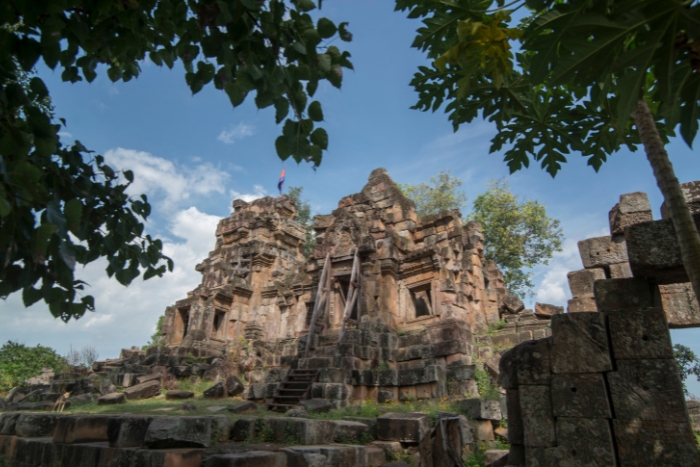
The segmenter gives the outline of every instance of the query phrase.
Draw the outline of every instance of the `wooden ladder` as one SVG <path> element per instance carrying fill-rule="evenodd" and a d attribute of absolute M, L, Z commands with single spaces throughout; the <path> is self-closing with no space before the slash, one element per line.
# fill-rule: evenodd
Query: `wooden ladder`
<path fill-rule="evenodd" d="M 287 410 L 298 404 L 302 400 L 308 399 L 312 388 L 312 384 L 318 380 L 320 370 L 316 369 L 292 369 L 287 374 L 284 381 L 278 387 L 274 393 L 272 403 L 268 404 L 268 410 L 278 411 L 282 412 Z"/>

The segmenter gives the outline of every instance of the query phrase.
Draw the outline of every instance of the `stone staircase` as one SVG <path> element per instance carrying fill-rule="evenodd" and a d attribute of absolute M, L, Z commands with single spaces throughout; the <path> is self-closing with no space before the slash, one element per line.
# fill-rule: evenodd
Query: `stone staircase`
<path fill-rule="evenodd" d="M 298 404 L 302 400 L 307 399 L 310 395 L 312 384 L 318 380 L 320 370 L 316 369 L 292 369 L 287 374 L 284 380 L 274 392 L 272 403 L 268 404 L 268 409 L 270 410 L 283 412 Z"/>

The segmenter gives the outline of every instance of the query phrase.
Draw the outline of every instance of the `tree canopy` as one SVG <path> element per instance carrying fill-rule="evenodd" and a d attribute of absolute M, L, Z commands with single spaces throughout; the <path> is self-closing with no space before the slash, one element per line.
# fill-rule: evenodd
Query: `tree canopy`
<path fill-rule="evenodd" d="M 209 83 L 224 91 L 235 108 L 253 94 L 257 108 L 275 107 L 275 122 L 284 124 L 274 146 L 280 158 L 319 164 L 328 145 L 328 133 L 317 124 L 325 119 L 320 102 L 311 100 L 322 80 L 340 88 L 344 68 L 352 68 L 348 53 L 327 42 L 335 36 L 346 42 L 352 39 L 346 23 L 336 24 L 327 18 L 312 19 L 309 12 L 322 4 L 311 0 L 147 0 L 141 1 L 17 0 L 0 5 L 0 298 L 21 291 L 26 307 L 44 299 L 53 315 L 67 321 L 95 308 L 93 296 L 81 295 L 87 284 L 74 276 L 75 266 L 106 258 L 108 274 L 126 286 L 143 272 L 144 280 L 172 269 L 172 261 L 162 254 L 162 242 L 144 233 L 144 223 L 152 210 L 145 195 L 132 199 L 125 192 L 135 176 L 129 170 L 119 174 L 105 164 L 103 156 L 93 155 L 78 140 L 71 148 L 61 145 L 57 133 L 66 120 L 55 121 L 46 103 L 51 96 L 43 81 L 30 73 L 40 59 L 52 70 L 60 70 L 63 81 L 92 81 L 104 71 L 111 81 L 128 81 L 140 74 L 140 63 L 145 60 L 172 68 L 178 60 L 185 66 L 185 81 L 194 95 Z"/>
<path fill-rule="evenodd" d="M 311 206 L 308 200 L 302 199 L 303 187 L 289 187 L 288 195 L 294 202 L 297 209 L 297 213 L 294 220 L 303 226 L 305 230 L 305 242 L 303 248 L 305 256 L 309 256 L 312 252 L 315 245 L 315 242 L 313 230 L 313 221 L 311 215 Z"/>
<path fill-rule="evenodd" d="M 447 210 L 457 210 L 461 211 L 466 205 L 467 199 L 466 195 L 458 189 L 462 184 L 461 180 L 453 176 L 450 170 L 444 170 L 432 176 L 431 176 L 427 183 L 423 182 L 416 185 L 408 184 L 397 184 L 402 193 L 416 203 L 416 210 L 419 217 L 434 214 Z"/>
<path fill-rule="evenodd" d="M 482 226 L 484 238 L 484 256 L 496 262 L 502 270 L 506 287 L 515 294 L 521 296 L 531 294 L 534 286 L 531 280 L 534 274 L 527 270 L 538 265 L 546 265 L 556 252 L 562 251 L 563 234 L 558 220 L 548 217 L 545 207 L 536 201 L 520 199 L 511 192 L 506 182 L 502 180 L 490 182 L 486 191 L 476 197 L 473 203 L 473 209 L 468 218 L 479 222 Z"/>
<path fill-rule="evenodd" d="M 9 341 L 0 348 L 0 391 L 6 391 L 21 384 L 26 379 L 40 374 L 43 368 L 51 368 L 57 373 L 63 370 L 66 366 L 66 360 L 57 353 L 51 348 L 38 345 L 34 347 L 27 347 L 26 345 L 11 341 Z"/>

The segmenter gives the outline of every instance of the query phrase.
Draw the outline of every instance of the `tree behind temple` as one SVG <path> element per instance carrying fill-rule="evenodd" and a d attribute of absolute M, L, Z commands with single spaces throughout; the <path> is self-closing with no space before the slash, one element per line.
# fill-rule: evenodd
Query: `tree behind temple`
<path fill-rule="evenodd" d="M 302 225 L 305 230 L 304 254 L 307 258 L 313 250 L 315 243 L 313 232 L 313 222 L 311 216 L 311 206 L 307 199 L 302 200 L 301 197 L 303 191 L 303 187 L 290 187 L 288 195 L 294 202 L 297 209 L 297 213 L 294 220 Z"/>
<path fill-rule="evenodd" d="M 407 197 L 415 202 L 416 206 L 416 210 L 419 217 L 438 213 L 447 210 L 461 210 L 466 206 L 467 196 L 461 191 L 457 191 L 462 184 L 461 180 L 451 175 L 451 170 L 443 170 L 430 178 L 428 183 L 421 183 L 417 185 L 405 184 L 397 184 L 402 193 Z"/>
<path fill-rule="evenodd" d="M 549 217 L 544 206 L 536 201 L 520 199 L 512 193 L 504 179 L 489 182 L 487 191 L 477 196 L 473 203 L 473 210 L 468 216 L 470 220 L 476 220 L 482 225 L 484 238 L 484 254 L 486 258 L 495 261 L 503 272 L 505 285 L 513 293 L 520 296 L 530 294 L 534 285 L 531 281 L 533 273 L 525 270 L 541 264 L 546 265 L 555 252 L 562 251 L 563 234 L 558 220 Z"/>

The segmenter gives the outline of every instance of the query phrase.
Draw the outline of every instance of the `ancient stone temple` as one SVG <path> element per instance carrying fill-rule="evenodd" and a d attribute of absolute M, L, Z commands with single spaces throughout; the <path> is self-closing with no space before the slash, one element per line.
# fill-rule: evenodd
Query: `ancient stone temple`
<path fill-rule="evenodd" d="M 473 335 L 483 333 L 510 312 L 509 330 L 515 330 L 517 320 L 526 321 L 545 338 L 549 316 L 539 319 L 530 311 L 511 304 L 519 301 L 505 289 L 502 275 L 495 264 L 484 259 L 482 230 L 477 222 L 462 223 L 460 212 L 448 211 L 418 219 L 413 201 L 405 198 L 384 169 L 376 169 L 360 192 L 341 199 L 334 212 L 314 217 L 315 247 L 309 258 L 304 257 L 305 228 L 293 220 L 297 210 L 288 196 L 262 198 L 251 202 L 233 201 L 234 212 L 217 225 L 215 248 L 197 268 L 203 275 L 201 284 L 173 306 L 167 308 L 162 333 L 172 355 L 216 356 L 244 347 L 246 378 L 251 382 L 248 398 L 293 402 L 292 380 L 309 381 L 304 397 L 328 398 L 338 405 L 367 397 L 382 400 L 447 396 L 448 380 L 457 391 L 474 391 Z M 516 333 L 510 344 L 533 338 L 532 330 L 520 340 Z"/>

